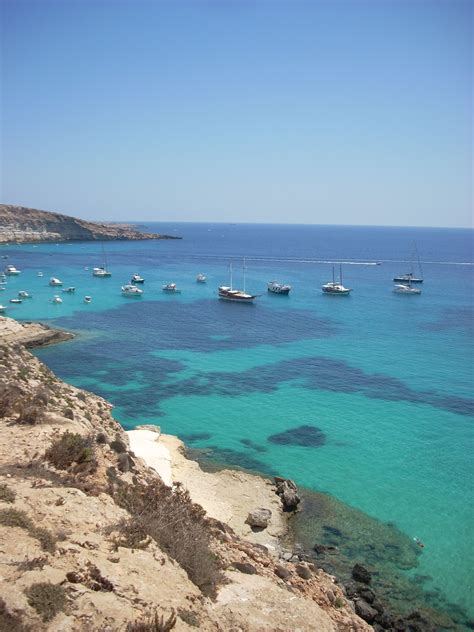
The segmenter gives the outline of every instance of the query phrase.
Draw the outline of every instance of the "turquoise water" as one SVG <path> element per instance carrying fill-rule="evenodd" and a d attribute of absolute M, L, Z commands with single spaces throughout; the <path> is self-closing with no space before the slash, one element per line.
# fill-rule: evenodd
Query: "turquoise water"
<path fill-rule="evenodd" d="M 163 232 L 183 234 L 183 241 L 107 243 L 107 255 L 113 275 L 110 279 L 92 279 L 91 268 L 101 262 L 100 244 L 10 246 L 1 250 L 23 273 L 10 280 L 0 299 L 3 303 L 20 289 L 30 290 L 34 297 L 8 312 L 18 319 L 41 319 L 82 333 L 75 341 L 37 352 L 63 378 L 101 394 L 114 403 L 116 416 L 128 429 L 140 423 L 156 423 L 225 463 L 290 477 L 307 488 L 323 491 L 382 522 L 392 523 L 410 539 L 416 536 L 426 544 L 414 568 L 404 571 L 406 576 L 426 576 L 424 587 L 472 613 L 473 523 L 472 489 L 473 471 L 473 283 L 472 230 L 183 224 L 150 226 Z M 262 295 L 254 305 L 239 305 L 217 301 L 216 286 L 228 282 L 227 262 L 234 257 L 238 285 L 242 255 L 247 256 L 247 288 Z M 408 270 L 412 240 L 417 242 L 426 276 L 421 296 L 397 296 L 391 292 L 393 275 Z M 344 284 L 355 288 L 350 298 L 323 296 L 318 288 L 332 276 L 332 262 L 344 259 Z M 120 286 L 136 271 L 146 277 L 143 299 L 128 299 L 120 296 Z M 61 306 L 48 302 L 55 291 L 46 284 L 52 274 L 77 287 L 76 295 L 64 295 Z M 266 294 L 266 283 L 275 277 L 294 286 L 289 298 Z M 303 426 L 301 446 L 273 436 Z M 164 295 L 160 285 L 174 280 L 183 291 L 179 296 Z M 209 276 L 206 286 L 194 283 L 198 271 Z M 322 441 L 314 441 L 307 427 L 321 430 Z M 89 306 L 81 301 L 86 293 L 94 298 Z"/>

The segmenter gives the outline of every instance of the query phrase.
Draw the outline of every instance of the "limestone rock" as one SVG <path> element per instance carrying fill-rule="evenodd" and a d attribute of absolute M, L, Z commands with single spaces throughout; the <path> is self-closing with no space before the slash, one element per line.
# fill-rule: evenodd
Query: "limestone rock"
<path fill-rule="evenodd" d="M 249 512 L 246 523 L 253 527 L 265 529 L 268 525 L 270 521 L 272 513 L 271 510 L 264 508 L 259 508 Z"/>

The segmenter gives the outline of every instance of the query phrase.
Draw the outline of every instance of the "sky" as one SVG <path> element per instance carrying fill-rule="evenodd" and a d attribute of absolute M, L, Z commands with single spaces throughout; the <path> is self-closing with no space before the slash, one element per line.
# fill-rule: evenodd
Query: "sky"
<path fill-rule="evenodd" d="M 473 67 L 473 2 L 458 0 L 268 0 L 254 1 L 1 0 L 1 202 L 67 213 L 88 219 L 170 221 L 207 221 L 472 227 Z"/>

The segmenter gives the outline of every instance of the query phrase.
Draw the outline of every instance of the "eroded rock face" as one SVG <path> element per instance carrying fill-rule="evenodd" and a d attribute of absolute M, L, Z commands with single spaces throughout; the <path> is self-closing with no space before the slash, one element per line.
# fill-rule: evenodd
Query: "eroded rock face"
<path fill-rule="evenodd" d="M 366 584 L 370 584 L 371 580 L 371 573 L 363 566 L 359 564 L 355 564 L 352 570 L 352 576 L 355 581 Z"/>
<path fill-rule="evenodd" d="M 264 508 L 259 508 L 250 512 L 245 522 L 252 527 L 264 529 L 268 526 L 271 518 L 272 513 L 271 510 Z"/>

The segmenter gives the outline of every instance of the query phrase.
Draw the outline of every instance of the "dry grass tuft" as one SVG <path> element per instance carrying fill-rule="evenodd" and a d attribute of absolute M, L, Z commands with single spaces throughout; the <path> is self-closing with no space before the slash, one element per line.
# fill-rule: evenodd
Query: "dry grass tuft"
<path fill-rule="evenodd" d="M 168 632 L 176 625 L 176 615 L 174 610 L 166 621 L 163 616 L 158 614 L 158 612 L 149 615 L 142 619 L 139 619 L 132 623 L 128 623 L 125 632 Z"/>

